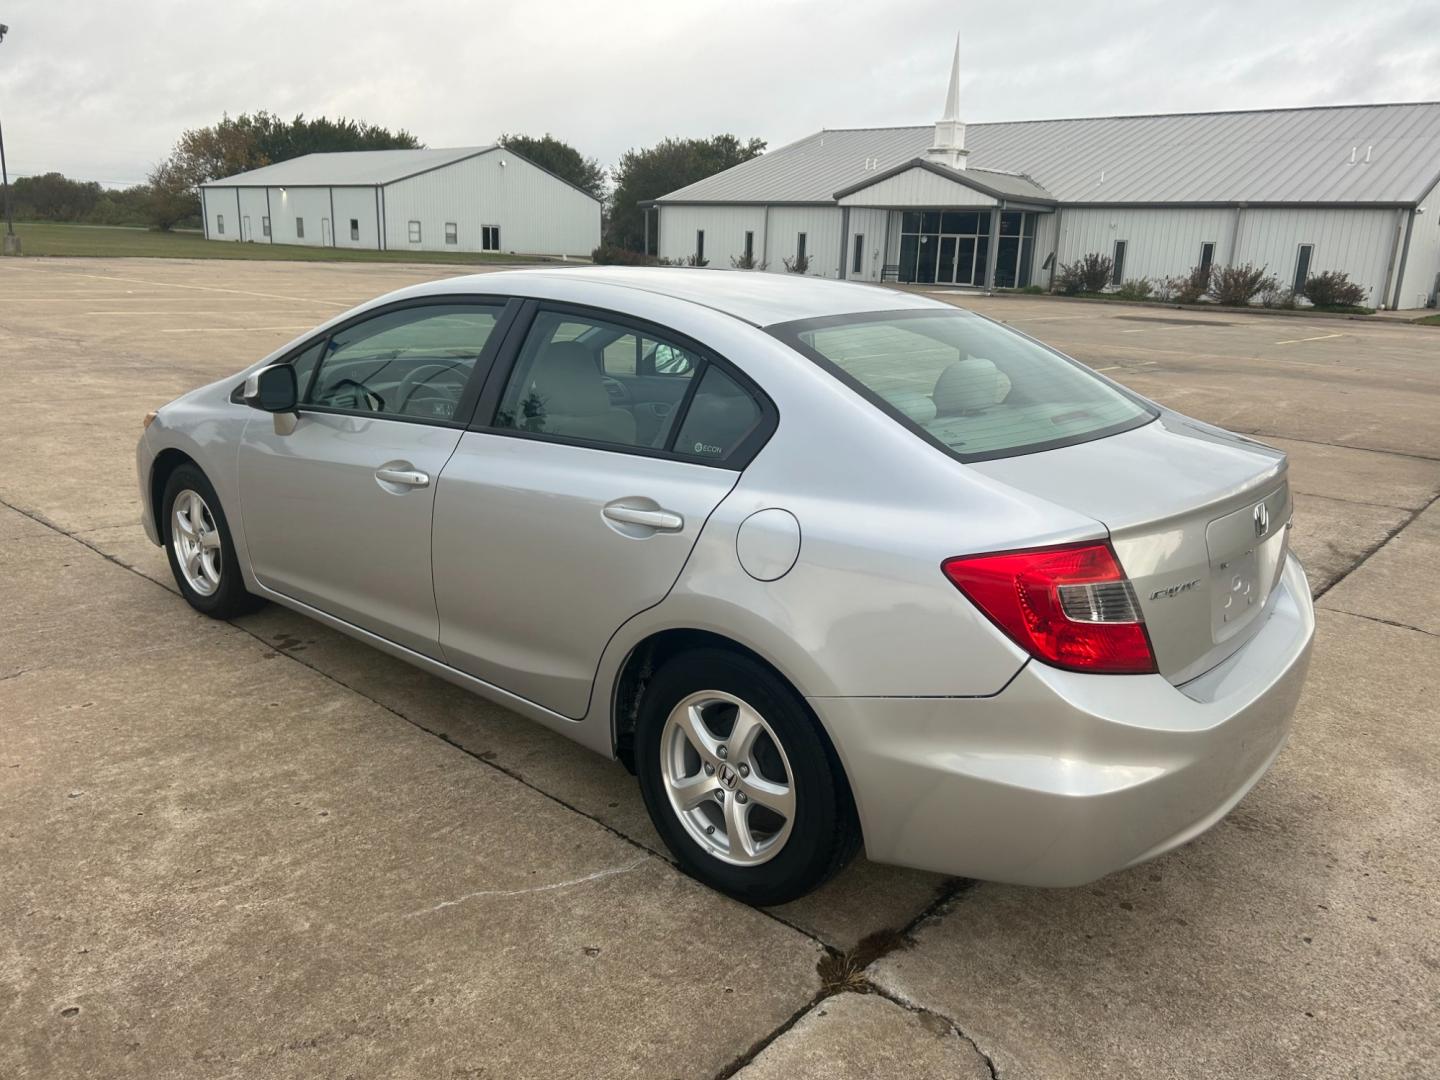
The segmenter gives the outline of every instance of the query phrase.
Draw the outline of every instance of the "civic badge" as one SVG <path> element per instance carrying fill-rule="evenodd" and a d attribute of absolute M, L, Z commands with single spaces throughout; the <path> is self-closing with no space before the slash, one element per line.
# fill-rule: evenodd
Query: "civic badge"
<path fill-rule="evenodd" d="M 1257 538 L 1262 538 L 1268 533 L 1270 524 L 1268 508 L 1264 502 L 1256 505 L 1253 512 L 1254 527 Z"/>

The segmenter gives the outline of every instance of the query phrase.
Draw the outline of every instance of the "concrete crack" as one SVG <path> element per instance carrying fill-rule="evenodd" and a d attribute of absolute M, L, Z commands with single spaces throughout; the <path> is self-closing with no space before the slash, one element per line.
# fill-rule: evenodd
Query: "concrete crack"
<path fill-rule="evenodd" d="M 1355 617 L 1393 627 L 1417 632 L 1429 636 L 1440 637 L 1436 632 L 1420 627 L 1399 621 L 1360 613 L 1337 607 L 1325 607 L 1324 610 Z"/>
<path fill-rule="evenodd" d="M 432 906 L 407 913 L 401 917 L 407 919 L 463 904 L 473 899 L 488 897 L 504 898 L 522 896 L 574 887 L 611 877 L 632 872 L 647 861 L 648 855 L 623 866 L 607 868 L 578 878 L 512 890 L 476 890 Z"/>
<path fill-rule="evenodd" d="M 1440 501 L 1439 493 L 1423 506 L 1412 512 L 1385 535 L 1381 540 L 1364 552 L 1358 560 L 1344 573 L 1313 596 L 1317 603 L 1323 597 L 1361 568 L 1375 555 L 1423 514 Z"/>

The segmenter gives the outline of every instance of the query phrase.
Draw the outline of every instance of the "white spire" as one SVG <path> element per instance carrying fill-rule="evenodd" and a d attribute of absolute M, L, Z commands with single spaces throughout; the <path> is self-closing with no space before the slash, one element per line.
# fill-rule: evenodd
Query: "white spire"
<path fill-rule="evenodd" d="M 957 32 L 955 48 L 952 63 L 944 113 L 942 119 L 948 121 L 959 121 L 959 76 L 960 54 L 960 38 Z"/>
<path fill-rule="evenodd" d="M 960 38 L 957 33 L 955 48 L 943 116 L 935 125 L 935 139 L 927 154 L 931 160 L 955 169 L 964 169 L 967 152 L 964 145 L 965 125 L 959 115 Z"/>

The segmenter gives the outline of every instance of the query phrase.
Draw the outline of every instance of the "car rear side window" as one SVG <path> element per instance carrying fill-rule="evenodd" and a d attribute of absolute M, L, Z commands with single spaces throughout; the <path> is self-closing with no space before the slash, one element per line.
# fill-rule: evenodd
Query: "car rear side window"
<path fill-rule="evenodd" d="M 495 418 L 495 426 L 542 436 L 660 450 L 667 446 L 675 414 L 700 360 L 681 347 L 620 323 L 543 311 L 535 319 L 511 374 Z M 659 379 L 642 374 L 659 370 L 659 356 L 673 372 Z"/>
<path fill-rule="evenodd" d="M 674 443 L 674 452 L 682 456 L 710 462 L 726 462 L 762 423 L 763 413 L 757 400 L 719 367 L 710 364 L 706 369 L 692 399 Z"/>
<path fill-rule="evenodd" d="M 878 312 L 804 321 L 770 328 L 773 334 L 813 359 L 918 434 L 965 461 L 1022 454 L 1095 439 L 1147 423 L 1157 415 L 1149 405 L 1106 382 L 1081 365 L 1009 329 L 975 315 L 960 311 Z"/>

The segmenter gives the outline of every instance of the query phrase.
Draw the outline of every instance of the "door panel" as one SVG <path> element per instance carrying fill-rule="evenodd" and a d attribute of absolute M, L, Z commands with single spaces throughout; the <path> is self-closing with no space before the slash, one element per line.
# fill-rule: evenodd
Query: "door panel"
<path fill-rule="evenodd" d="M 436 494 L 433 557 L 442 646 L 447 663 L 569 717 L 584 715 L 600 654 L 614 631 L 631 616 L 663 599 L 678 576 L 708 515 L 735 484 L 739 473 L 681 462 L 484 432 L 466 432 L 441 477 Z M 679 515 L 679 527 L 665 514 Z"/>
<path fill-rule="evenodd" d="M 936 279 L 938 283 L 952 283 L 956 280 L 955 275 L 955 261 L 957 238 L 953 236 L 944 236 L 940 237 L 939 258 Z"/>
<path fill-rule="evenodd" d="M 271 417 L 260 414 L 247 425 L 239 455 L 240 492 L 248 547 L 254 571 L 261 584 L 415 650 L 438 657 L 438 626 L 429 554 L 435 481 L 459 440 L 459 429 L 362 416 L 305 412 L 290 435 L 276 435 Z M 426 485 L 405 473 L 423 474 L 430 481 Z"/>

